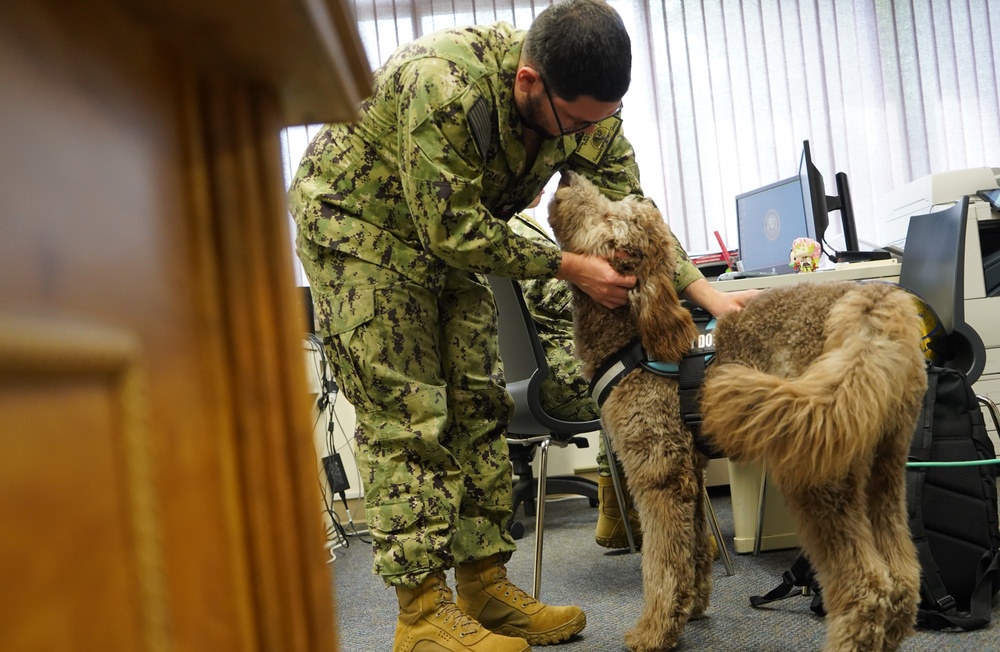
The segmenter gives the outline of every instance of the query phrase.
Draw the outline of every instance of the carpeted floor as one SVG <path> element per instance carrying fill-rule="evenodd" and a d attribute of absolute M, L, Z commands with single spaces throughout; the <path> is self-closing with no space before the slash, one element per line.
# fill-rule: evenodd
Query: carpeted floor
<path fill-rule="evenodd" d="M 553 604 L 577 604 L 583 606 L 588 618 L 587 628 L 570 642 L 551 649 L 561 652 L 624 652 L 623 633 L 632 626 L 642 607 L 640 555 L 600 548 L 592 540 L 597 513 L 584 498 L 565 498 L 546 502 L 541 600 Z M 762 594 L 775 587 L 798 551 L 763 552 L 760 556 L 733 555 L 735 575 L 727 576 L 722 562 L 716 562 L 712 602 L 706 618 L 688 624 L 677 652 L 804 652 L 820 650 L 825 630 L 823 621 L 809 610 L 809 597 L 797 596 L 758 610 L 750 607 L 748 596 Z M 394 591 L 384 587 L 380 579 L 371 575 L 371 548 L 356 536 L 351 536 L 348 548 L 335 548 L 336 560 L 331 563 L 338 607 L 338 628 L 341 652 L 374 652 L 390 650 L 398 611 Z M 905 643 L 901 652 L 1000 652 L 1000 627 L 996 622 L 988 629 L 967 633 L 944 633 L 920 631 Z M 526 533 L 508 567 L 510 578 L 522 588 L 531 590 L 535 534 L 532 519 L 525 519 Z M 731 544 L 733 534 L 731 500 L 727 494 L 712 498 L 725 540 Z"/>

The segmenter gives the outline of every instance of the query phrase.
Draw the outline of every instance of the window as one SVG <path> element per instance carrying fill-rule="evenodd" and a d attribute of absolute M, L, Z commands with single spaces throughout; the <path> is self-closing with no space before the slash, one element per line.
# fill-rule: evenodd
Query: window
<path fill-rule="evenodd" d="M 861 244 L 876 245 L 875 219 L 881 194 L 928 173 L 979 166 L 1000 166 L 1000 62 L 998 56 L 1000 9 L 984 0 L 968 0 L 943 3 L 930 0 L 835 2 L 831 0 L 661 0 L 611 0 L 629 29 L 633 45 L 633 80 L 625 99 L 624 132 L 636 148 L 645 193 L 657 201 L 673 230 L 691 254 L 719 250 L 712 231 L 719 230 L 730 247 L 736 244 L 736 195 L 796 174 L 802 141 L 812 142 L 820 171 L 831 179 L 837 170 L 849 173 Z M 533 16 L 549 4 L 543 0 L 355 0 L 354 6 L 370 63 L 376 68 L 399 45 L 429 31 L 462 24 L 506 21 L 526 30 Z M 286 173 L 296 164 L 313 130 L 300 126 L 282 135 L 287 158 Z"/>

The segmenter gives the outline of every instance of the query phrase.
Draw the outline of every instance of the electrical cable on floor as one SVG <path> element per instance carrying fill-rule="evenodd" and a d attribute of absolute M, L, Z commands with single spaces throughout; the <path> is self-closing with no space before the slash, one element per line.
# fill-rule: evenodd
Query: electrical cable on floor
<path fill-rule="evenodd" d="M 326 492 L 326 488 L 321 479 L 319 481 L 322 497 L 326 512 L 330 520 L 331 525 L 327 531 L 327 546 L 331 548 L 341 547 L 348 548 L 350 543 L 346 532 L 339 521 L 339 517 L 328 499 Z M 335 539 L 330 538 L 335 535 Z"/>
<path fill-rule="evenodd" d="M 371 539 L 366 539 L 361 535 L 370 533 L 368 529 L 358 530 L 355 525 L 352 518 L 345 491 L 340 491 L 339 494 L 346 512 L 348 525 L 351 529 L 353 534 L 359 538 L 364 543 L 371 544 Z"/>
<path fill-rule="evenodd" d="M 316 354 L 314 358 L 314 369 L 321 386 L 320 394 L 316 402 L 317 416 L 313 428 L 314 433 L 321 418 L 326 417 L 327 426 L 326 445 L 328 456 L 339 457 L 339 450 L 335 444 L 337 428 L 344 434 L 345 445 L 354 460 L 359 486 L 362 485 L 360 470 L 354 450 L 335 410 L 335 404 L 338 397 L 338 388 L 330 370 L 330 365 L 321 339 L 311 332 L 307 337 L 310 350 Z M 355 536 L 364 543 L 371 544 L 371 539 L 362 536 L 369 533 L 368 529 L 359 530 L 353 519 L 344 488 L 337 490 L 343 504 L 347 519 L 346 528 L 341 523 L 326 494 L 327 487 L 321 478 L 320 483 L 326 512 L 332 524 L 327 533 L 328 541 L 336 535 L 336 540 L 328 543 L 332 553 L 334 547 L 349 547 L 349 536 Z M 338 458 L 337 464 L 343 467 Z M 327 482 L 332 482 L 328 476 Z M 330 489 L 335 489 L 331 484 Z"/>

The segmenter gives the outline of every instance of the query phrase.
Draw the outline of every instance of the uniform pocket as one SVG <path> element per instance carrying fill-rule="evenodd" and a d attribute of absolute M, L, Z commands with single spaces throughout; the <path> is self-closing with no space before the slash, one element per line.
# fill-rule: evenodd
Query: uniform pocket
<path fill-rule="evenodd" d="M 375 292 L 373 287 L 352 288 L 337 295 L 322 294 L 317 301 L 320 323 L 325 326 L 324 340 L 328 356 L 341 390 L 350 403 L 357 408 L 372 405 L 366 389 L 367 378 L 363 361 L 368 352 L 365 329 L 375 316 Z"/>
<path fill-rule="evenodd" d="M 423 516 L 411 506 L 410 500 L 400 499 L 373 506 L 366 505 L 366 520 L 376 542 L 375 569 L 378 574 L 385 576 L 397 576 L 406 574 L 418 569 L 425 569 L 431 566 L 428 550 L 428 533 L 424 530 L 427 524 L 418 522 Z"/>
<path fill-rule="evenodd" d="M 408 499 L 401 499 L 370 507 L 366 505 L 366 518 L 369 526 L 383 535 L 404 535 L 415 530 L 418 516 L 412 508 Z"/>

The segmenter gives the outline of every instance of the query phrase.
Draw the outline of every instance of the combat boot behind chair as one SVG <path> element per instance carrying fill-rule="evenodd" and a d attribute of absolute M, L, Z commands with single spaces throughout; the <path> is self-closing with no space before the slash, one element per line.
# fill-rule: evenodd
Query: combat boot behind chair
<path fill-rule="evenodd" d="M 629 548 L 629 543 L 626 532 L 626 526 L 611 477 L 599 476 L 598 481 L 599 503 L 598 519 L 595 532 L 595 542 L 602 547 L 613 549 L 620 549 Z M 627 512 L 631 525 L 636 547 L 641 547 L 641 525 L 638 513 L 632 505 L 631 497 L 626 491 Z"/>

